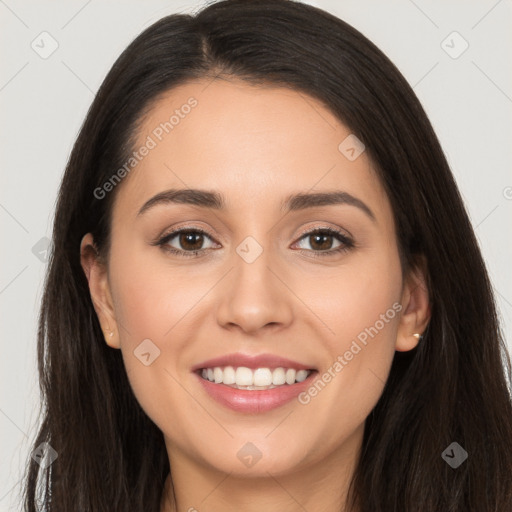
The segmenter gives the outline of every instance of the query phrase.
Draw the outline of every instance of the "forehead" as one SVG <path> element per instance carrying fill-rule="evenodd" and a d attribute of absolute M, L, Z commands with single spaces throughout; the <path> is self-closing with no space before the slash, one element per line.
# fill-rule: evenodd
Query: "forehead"
<path fill-rule="evenodd" d="M 217 79 L 188 82 L 165 93 L 157 99 L 139 125 L 134 151 L 137 155 L 135 163 L 120 187 L 115 209 L 122 210 L 123 218 L 136 216 L 138 210 L 147 199 L 164 190 L 174 188 L 197 188 L 222 191 L 228 210 L 235 212 L 247 208 L 280 208 L 284 197 L 292 193 L 332 189 L 340 189 L 374 203 L 376 208 L 386 208 L 386 196 L 365 152 L 351 162 L 343 152 L 343 142 L 352 136 L 349 129 L 341 123 L 333 113 L 314 98 L 289 88 L 270 86 L 255 86 L 239 80 L 231 81 Z"/>

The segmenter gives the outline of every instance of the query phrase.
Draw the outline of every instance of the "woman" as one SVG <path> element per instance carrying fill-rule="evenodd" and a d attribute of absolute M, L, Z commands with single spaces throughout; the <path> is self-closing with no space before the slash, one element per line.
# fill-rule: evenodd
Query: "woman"
<path fill-rule="evenodd" d="M 147 29 L 120 55 L 98 92 L 76 142 L 61 185 L 54 226 L 53 246 L 41 313 L 38 352 L 45 413 L 34 448 L 42 444 L 56 453 L 50 464 L 29 465 L 24 507 L 34 511 L 40 483 L 45 510 L 136 511 L 324 510 L 329 511 L 512 511 L 512 416 L 509 359 L 499 329 L 490 283 L 470 222 L 439 143 L 418 100 L 395 66 L 368 40 L 344 22 L 317 8 L 286 0 L 226 1 L 207 7 L 195 16 L 170 15 Z"/>

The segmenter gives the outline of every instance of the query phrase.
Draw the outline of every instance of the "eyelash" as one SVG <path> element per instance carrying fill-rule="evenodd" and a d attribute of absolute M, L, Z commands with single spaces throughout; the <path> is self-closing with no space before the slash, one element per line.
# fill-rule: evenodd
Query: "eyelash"
<path fill-rule="evenodd" d="M 315 228 L 315 229 L 301 234 L 299 241 L 308 236 L 319 234 L 332 236 L 342 243 L 339 248 L 322 251 L 307 250 L 301 249 L 300 252 L 305 251 L 315 257 L 324 257 L 346 252 L 354 247 L 354 243 L 351 239 L 341 232 L 331 228 Z M 210 238 L 214 238 L 209 233 L 201 229 L 195 228 L 181 228 L 167 234 L 152 244 L 160 247 L 167 252 L 182 257 L 195 257 L 206 249 L 191 251 L 184 251 L 166 246 L 167 243 L 178 235 L 184 233 L 192 233 L 205 235 Z"/>

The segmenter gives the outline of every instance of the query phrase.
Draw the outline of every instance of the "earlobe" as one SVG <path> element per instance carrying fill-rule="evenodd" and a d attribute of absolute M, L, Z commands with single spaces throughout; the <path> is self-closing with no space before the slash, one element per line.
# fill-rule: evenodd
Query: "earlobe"
<path fill-rule="evenodd" d="M 427 286 L 426 271 L 426 263 L 411 270 L 405 282 L 402 297 L 403 312 L 400 320 L 395 347 L 395 351 L 408 351 L 414 349 L 421 341 L 430 320 L 431 314 L 429 291 Z"/>
<path fill-rule="evenodd" d="M 92 302 L 107 344 L 112 348 L 120 349 L 119 339 L 119 335 L 108 279 L 107 270 L 105 266 L 99 259 L 98 252 L 95 247 L 93 238 L 91 233 L 87 233 L 82 239 L 80 246 L 80 252 L 81 264 L 87 279 Z"/>

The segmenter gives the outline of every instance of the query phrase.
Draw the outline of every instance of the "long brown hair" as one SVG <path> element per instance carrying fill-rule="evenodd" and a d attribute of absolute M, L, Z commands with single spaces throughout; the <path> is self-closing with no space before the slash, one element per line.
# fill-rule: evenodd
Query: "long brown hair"
<path fill-rule="evenodd" d="M 74 146 L 59 191 L 49 263 L 39 321 L 38 360 L 42 398 L 42 422 L 33 448 L 47 441 L 59 456 L 46 468 L 28 459 L 24 494 L 25 511 L 35 512 L 37 502 L 44 501 L 44 511 L 158 512 L 165 479 L 170 469 L 162 433 L 141 409 L 129 385 L 120 351 L 107 347 L 91 301 L 88 284 L 80 264 L 79 245 L 84 234 L 91 231 L 101 254 L 108 255 L 112 206 L 118 187 L 101 200 L 94 193 L 128 159 L 139 119 L 158 95 L 191 79 L 222 74 L 254 83 L 282 85 L 317 98 L 363 141 L 389 197 L 393 209 L 404 270 L 415 267 L 420 257 L 426 261 L 432 308 L 431 321 L 422 341 L 414 351 L 396 354 L 383 394 L 366 422 L 361 456 L 352 482 L 353 498 L 363 512 L 502 512 L 512 510 L 512 416 L 510 359 L 500 330 L 490 281 L 470 222 L 442 149 L 425 113 L 409 85 L 391 61 L 362 34 L 338 18 L 312 6 L 285 0 L 229 0 L 208 6 L 196 15 L 173 15 L 165 17 L 141 33 L 118 58 L 97 93 Z M 467 451 L 468 459 L 454 470 L 440 455 L 454 441 Z"/>

